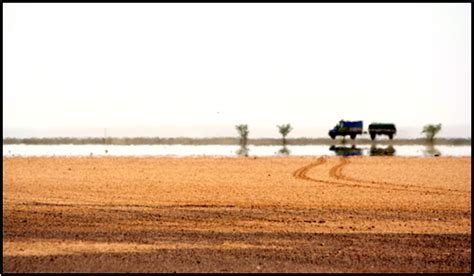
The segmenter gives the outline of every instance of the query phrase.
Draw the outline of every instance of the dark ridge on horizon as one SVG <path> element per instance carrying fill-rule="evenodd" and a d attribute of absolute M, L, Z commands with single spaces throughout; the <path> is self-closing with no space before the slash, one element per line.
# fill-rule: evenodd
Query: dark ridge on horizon
<path fill-rule="evenodd" d="M 83 138 L 65 137 L 43 138 L 10 138 L 8 137 L 3 139 L 3 144 L 51 145 L 67 144 L 80 145 L 93 144 L 116 145 L 239 145 L 240 139 L 235 137 L 221 137 L 201 138 L 179 137 L 168 138 L 152 137 L 115 137 L 101 138 L 93 137 Z M 329 138 L 313 138 L 302 137 L 298 138 L 287 138 L 287 145 L 322 145 L 345 144 L 375 144 L 410 145 L 421 145 L 432 144 L 425 138 L 403 139 L 394 138 L 392 141 L 384 138 L 378 138 L 373 141 L 369 138 L 343 139 L 341 138 L 333 140 Z M 471 138 L 435 138 L 433 144 L 440 145 L 471 145 Z M 280 138 L 250 138 L 247 145 L 282 145 L 282 139 Z"/>

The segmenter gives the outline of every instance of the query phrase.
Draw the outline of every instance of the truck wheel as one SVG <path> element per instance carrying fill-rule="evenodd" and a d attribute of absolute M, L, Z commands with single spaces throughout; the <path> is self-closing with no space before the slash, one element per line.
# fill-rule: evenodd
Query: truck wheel
<path fill-rule="evenodd" d="M 390 134 L 388 135 L 390 140 L 394 139 L 393 138 L 393 134 Z"/>
<path fill-rule="evenodd" d="M 370 133 L 370 136 L 372 140 L 374 140 L 376 136 L 375 133 Z"/>
<path fill-rule="evenodd" d="M 356 134 L 352 134 L 350 135 L 351 139 L 355 140 L 354 139 L 356 138 Z"/>

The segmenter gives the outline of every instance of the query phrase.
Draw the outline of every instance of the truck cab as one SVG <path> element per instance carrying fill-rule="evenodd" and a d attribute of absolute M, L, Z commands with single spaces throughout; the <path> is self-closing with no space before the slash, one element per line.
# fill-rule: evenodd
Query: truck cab
<path fill-rule="evenodd" d="M 341 120 L 335 127 L 328 132 L 329 136 L 333 139 L 337 136 L 342 136 L 344 137 L 348 135 L 352 138 L 350 139 L 355 139 L 357 134 L 362 134 L 363 125 L 363 121 L 347 121 Z"/>

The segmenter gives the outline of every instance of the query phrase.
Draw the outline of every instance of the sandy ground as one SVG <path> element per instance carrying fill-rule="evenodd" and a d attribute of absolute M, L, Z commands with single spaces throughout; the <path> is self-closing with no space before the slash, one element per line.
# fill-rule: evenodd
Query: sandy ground
<path fill-rule="evenodd" d="M 471 272 L 471 157 L 418 158 L 414 157 L 315 157 L 215 158 L 51 157 L 3 158 L 3 272 Z"/>

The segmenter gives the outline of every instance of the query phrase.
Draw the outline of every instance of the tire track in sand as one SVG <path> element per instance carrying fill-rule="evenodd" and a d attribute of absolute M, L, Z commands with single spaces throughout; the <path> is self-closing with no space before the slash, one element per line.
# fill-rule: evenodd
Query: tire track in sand
<path fill-rule="evenodd" d="M 317 159 L 316 162 L 311 163 L 294 171 L 292 175 L 297 179 L 310 181 L 318 183 L 332 184 L 342 186 L 350 186 L 346 184 L 341 182 L 337 182 L 320 179 L 311 178 L 306 175 L 308 171 L 312 169 L 325 163 L 326 163 L 326 156 L 325 158 L 324 156 Z"/>
<path fill-rule="evenodd" d="M 315 181 L 314 180 L 306 176 L 306 173 L 312 168 L 322 164 L 326 163 L 326 158 L 324 157 L 319 157 L 316 162 L 310 163 L 310 164 L 300 168 L 297 170 L 293 172 L 293 176 L 298 179 L 313 181 Z"/>
<path fill-rule="evenodd" d="M 319 157 L 316 162 L 311 163 L 294 171 L 292 175 L 297 179 L 310 181 L 318 183 L 322 183 L 335 185 L 340 186 L 350 187 L 375 188 L 375 189 L 380 188 L 369 185 L 353 184 L 346 183 L 312 178 L 306 175 L 308 171 L 314 168 L 315 167 L 323 164 L 326 163 L 326 157 Z M 330 169 L 330 174 L 331 172 L 335 173 L 337 171 L 342 169 L 343 168 L 341 167 L 345 165 L 344 161 Z"/>
<path fill-rule="evenodd" d="M 388 186 L 395 187 L 390 190 L 404 191 L 408 190 L 426 193 L 427 192 L 439 194 L 446 193 L 461 193 L 459 194 L 471 193 L 469 192 L 460 190 L 440 188 L 438 187 L 431 187 L 429 188 L 417 185 L 410 184 L 396 183 L 392 183 L 384 181 L 373 181 L 363 180 L 347 176 L 342 173 L 342 168 L 351 163 L 350 158 L 342 158 L 340 163 L 332 168 L 331 168 L 329 173 L 331 177 L 341 180 L 349 181 L 359 183 L 363 183 L 374 184 L 380 187 L 384 187 Z"/>
<path fill-rule="evenodd" d="M 387 190 L 409 192 L 417 192 L 427 194 L 443 194 L 449 192 L 458 192 L 462 193 L 464 191 L 441 189 L 443 188 L 421 189 L 408 189 L 412 187 L 417 188 L 423 188 L 423 187 L 414 185 L 398 184 L 373 181 L 366 181 L 345 176 L 342 172 L 343 168 L 350 163 L 349 157 L 341 157 L 340 162 L 329 170 L 329 176 L 338 180 L 346 181 L 353 183 L 348 183 L 337 181 L 331 181 L 320 179 L 312 178 L 306 175 L 310 170 L 327 162 L 326 157 L 319 157 L 316 161 L 294 171 L 292 175 L 297 179 L 315 182 L 318 183 L 330 184 L 339 186 L 352 187 L 366 188 L 370 189 Z M 441 190 L 439 191 L 432 191 L 434 190 Z"/>

